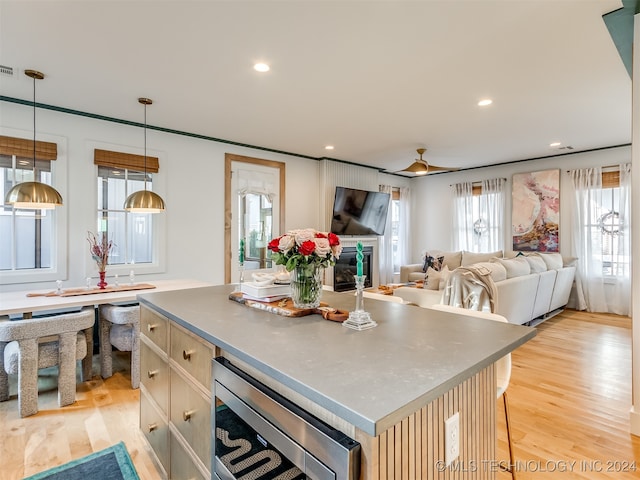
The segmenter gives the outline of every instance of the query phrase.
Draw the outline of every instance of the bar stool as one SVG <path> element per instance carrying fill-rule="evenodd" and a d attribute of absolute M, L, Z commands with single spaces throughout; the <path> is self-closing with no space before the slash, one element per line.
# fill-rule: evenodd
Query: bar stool
<path fill-rule="evenodd" d="M 100 362 L 102 379 L 112 377 L 112 345 L 121 351 L 131 351 L 131 384 L 134 389 L 139 388 L 140 378 L 140 342 L 139 338 L 140 326 L 140 319 L 139 306 L 121 306 L 108 304 L 99 306 L 100 316 Z"/>

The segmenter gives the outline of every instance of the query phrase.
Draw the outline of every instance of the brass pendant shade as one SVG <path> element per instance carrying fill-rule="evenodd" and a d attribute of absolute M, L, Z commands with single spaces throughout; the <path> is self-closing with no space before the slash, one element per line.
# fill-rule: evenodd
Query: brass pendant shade
<path fill-rule="evenodd" d="M 53 209 L 57 206 L 63 206 L 63 199 L 59 192 L 51 186 L 37 181 L 29 181 L 14 185 L 7 193 L 5 197 L 5 204 L 10 205 L 17 209 Z M 33 79 L 33 170 L 35 179 L 36 153 L 36 110 L 35 87 L 35 79 L 40 80 L 44 78 L 44 74 L 34 70 L 25 70 L 25 74 Z"/>
<path fill-rule="evenodd" d="M 131 194 L 126 198 L 124 205 L 124 210 L 134 213 L 159 213 L 165 210 L 165 204 L 162 198 L 157 194 L 151 191 L 147 190 L 147 164 L 146 131 L 147 124 L 146 111 L 146 107 L 153 103 L 151 99 L 145 98 L 138 98 L 139 103 L 143 104 L 145 108 L 144 123 L 144 190 L 138 191 Z"/>
<path fill-rule="evenodd" d="M 125 201 L 124 208 L 125 210 L 136 213 L 158 213 L 165 210 L 165 204 L 162 198 L 157 194 L 151 191 L 145 190 L 140 190 L 128 196 Z"/>
<path fill-rule="evenodd" d="M 46 184 L 38 182 L 23 182 L 12 187 L 7 194 L 5 198 L 5 204 L 11 205 L 15 208 L 24 209 L 53 209 L 57 206 L 63 206 L 63 201 L 61 195 L 56 189 Z"/>

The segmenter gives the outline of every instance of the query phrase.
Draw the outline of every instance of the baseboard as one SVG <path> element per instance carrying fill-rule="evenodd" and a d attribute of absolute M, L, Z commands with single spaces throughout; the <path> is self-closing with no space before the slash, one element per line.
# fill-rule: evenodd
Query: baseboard
<path fill-rule="evenodd" d="M 636 436 L 640 436 L 640 412 L 636 411 L 634 407 L 632 405 L 630 412 L 630 433 Z"/>

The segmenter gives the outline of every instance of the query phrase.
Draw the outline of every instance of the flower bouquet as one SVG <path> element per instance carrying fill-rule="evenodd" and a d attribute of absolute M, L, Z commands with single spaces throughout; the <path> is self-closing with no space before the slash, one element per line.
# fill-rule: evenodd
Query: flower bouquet
<path fill-rule="evenodd" d="M 107 284 L 105 280 L 106 266 L 107 268 L 109 254 L 111 251 L 114 245 L 112 241 L 108 240 L 106 232 L 99 232 L 97 236 L 93 232 L 88 232 L 87 240 L 90 246 L 90 252 L 92 259 L 96 262 L 100 276 L 100 280 L 98 284 L 99 288 L 104 289 Z"/>
<path fill-rule="evenodd" d="M 322 288 L 322 276 L 324 268 L 335 265 L 342 251 L 339 237 L 332 233 L 321 232 L 308 228 L 309 229 L 292 230 L 270 242 L 268 248 L 271 252 L 271 258 L 278 265 L 284 265 L 287 271 L 293 272 L 291 279 L 291 293 L 294 306 L 298 308 L 315 308 L 319 305 Z"/>

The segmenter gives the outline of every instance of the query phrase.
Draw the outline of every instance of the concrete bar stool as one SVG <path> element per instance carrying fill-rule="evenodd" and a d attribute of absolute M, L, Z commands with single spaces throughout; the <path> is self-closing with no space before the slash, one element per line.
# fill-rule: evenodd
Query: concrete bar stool
<path fill-rule="evenodd" d="M 100 362 L 102 379 L 112 377 L 112 345 L 121 351 L 131 351 L 131 384 L 134 389 L 139 388 L 140 376 L 140 342 L 139 338 L 140 328 L 140 319 L 139 306 L 100 305 L 99 309 L 100 313 Z"/>

